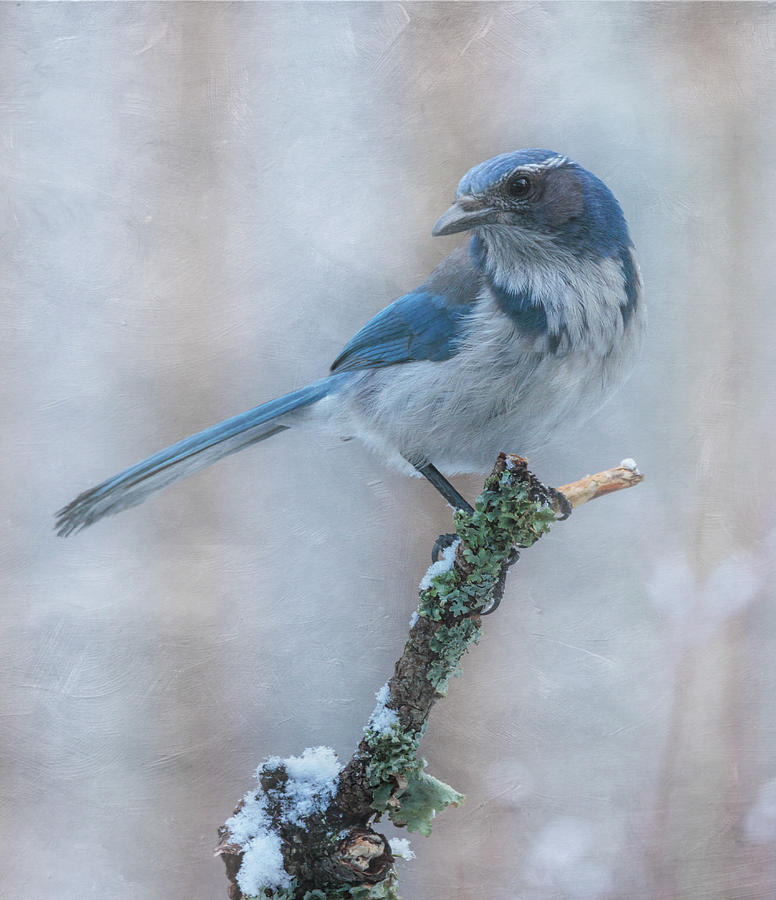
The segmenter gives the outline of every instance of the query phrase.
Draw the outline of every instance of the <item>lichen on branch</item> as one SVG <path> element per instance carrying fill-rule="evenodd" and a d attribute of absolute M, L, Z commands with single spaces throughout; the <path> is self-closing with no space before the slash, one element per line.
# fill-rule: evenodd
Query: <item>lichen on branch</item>
<path fill-rule="evenodd" d="M 371 827 L 385 814 L 396 825 L 428 835 L 434 815 L 449 805 L 460 805 L 464 795 L 425 772 L 426 762 L 416 753 L 434 703 L 448 691 L 450 679 L 459 674 L 462 655 L 481 637 L 481 614 L 500 600 L 508 567 L 516 558 L 516 548 L 527 548 L 547 532 L 558 514 L 603 495 L 635 485 L 643 479 L 632 462 L 564 486 L 559 492 L 540 484 L 521 457 L 500 455 L 471 513 L 455 512 L 458 540 L 444 551 L 442 560 L 431 566 L 420 586 L 419 604 L 402 654 L 389 681 L 377 693 L 377 704 L 353 758 L 341 769 L 329 748 L 308 749 L 299 757 L 267 760 L 258 770 L 260 789 L 247 795 L 221 830 L 217 852 L 226 864 L 231 900 L 254 897 L 282 900 L 398 900 L 394 855 L 387 839 Z"/>

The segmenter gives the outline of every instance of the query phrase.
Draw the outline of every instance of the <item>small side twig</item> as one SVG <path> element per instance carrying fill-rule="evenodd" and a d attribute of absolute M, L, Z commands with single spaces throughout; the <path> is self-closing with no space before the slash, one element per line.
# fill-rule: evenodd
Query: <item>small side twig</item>
<path fill-rule="evenodd" d="M 458 792 L 429 775 L 416 751 L 434 702 L 445 695 L 451 676 L 458 674 L 460 658 L 480 635 L 481 613 L 499 599 L 515 547 L 528 547 L 544 534 L 559 513 L 643 480 L 632 461 L 553 490 L 545 487 L 530 472 L 523 458 L 501 454 L 471 514 L 459 511 L 454 515 L 459 539 L 444 552 L 442 560 L 432 566 L 421 585 L 420 601 L 406 644 L 392 677 L 378 694 L 378 702 L 353 758 L 340 770 L 328 748 L 317 748 L 286 760 L 271 757 L 259 769 L 260 790 L 247 795 L 221 830 L 217 852 L 226 863 L 230 900 L 256 896 L 306 900 L 326 898 L 396 898 L 394 856 L 389 842 L 371 826 L 385 814 L 397 825 L 428 834 L 435 812 L 464 799 Z"/>
<path fill-rule="evenodd" d="M 618 466 L 593 475 L 588 475 L 572 483 L 561 486 L 557 490 L 565 496 L 573 508 L 613 492 L 629 488 L 641 483 L 644 479 L 633 460 L 627 459 Z"/>

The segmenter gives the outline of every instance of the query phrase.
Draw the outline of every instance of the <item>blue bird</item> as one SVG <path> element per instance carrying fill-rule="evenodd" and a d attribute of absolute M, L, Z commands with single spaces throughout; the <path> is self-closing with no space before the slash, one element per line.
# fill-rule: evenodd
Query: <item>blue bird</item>
<path fill-rule="evenodd" d="M 221 458 L 292 427 L 316 425 L 345 437 L 355 436 L 405 472 L 424 475 L 454 507 L 469 507 L 444 475 L 487 471 L 502 449 L 527 454 L 598 409 L 627 374 L 642 339 L 644 316 L 639 272 L 625 219 L 616 199 L 600 179 L 563 155 L 544 149 L 523 149 L 494 157 L 472 168 L 461 180 L 454 203 L 433 226 L 432 235 L 472 232 L 468 242 L 445 258 L 425 282 L 381 311 L 349 341 L 332 365 L 329 376 L 184 439 L 85 492 L 58 513 L 57 532 L 64 536 L 145 500 L 149 495 Z"/>

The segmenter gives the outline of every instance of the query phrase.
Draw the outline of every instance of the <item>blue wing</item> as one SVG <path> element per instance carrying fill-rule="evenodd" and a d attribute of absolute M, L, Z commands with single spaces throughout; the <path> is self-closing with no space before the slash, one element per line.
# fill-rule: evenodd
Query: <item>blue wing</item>
<path fill-rule="evenodd" d="M 476 303 L 482 284 L 482 274 L 474 264 L 466 246 L 449 255 L 423 284 L 414 291 L 401 297 L 379 313 L 352 338 L 331 366 L 332 371 L 342 372 L 381 367 L 418 360 L 442 361 L 454 355 L 467 331 L 469 316 Z"/>

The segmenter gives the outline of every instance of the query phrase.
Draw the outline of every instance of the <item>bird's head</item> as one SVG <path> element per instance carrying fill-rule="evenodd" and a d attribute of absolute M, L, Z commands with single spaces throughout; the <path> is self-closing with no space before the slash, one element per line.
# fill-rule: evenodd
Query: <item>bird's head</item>
<path fill-rule="evenodd" d="M 486 240 L 490 232 L 524 245 L 553 243 L 572 253 L 608 256 L 631 244 L 623 214 L 613 194 L 600 179 L 566 157 L 552 151 L 539 149 L 524 149 L 494 157 L 472 168 L 460 181 L 455 202 L 438 220 L 432 230 L 432 235 L 444 235 L 471 230 Z"/>

